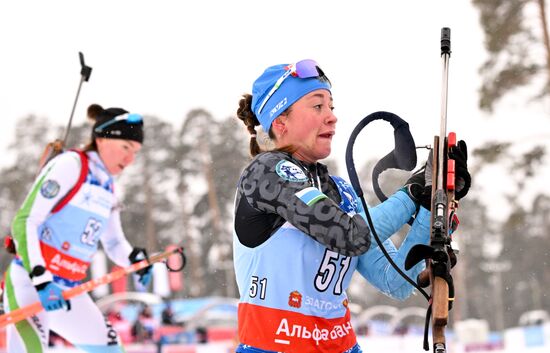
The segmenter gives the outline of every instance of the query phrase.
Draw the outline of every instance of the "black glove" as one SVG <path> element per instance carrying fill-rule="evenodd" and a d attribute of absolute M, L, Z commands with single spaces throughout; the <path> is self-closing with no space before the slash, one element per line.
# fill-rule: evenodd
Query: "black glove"
<path fill-rule="evenodd" d="M 414 202 L 422 206 L 428 210 L 431 210 L 432 172 L 432 155 L 431 151 L 428 160 L 422 168 L 417 171 L 409 178 L 405 184 L 404 188 L 405 190 Z"/>
<path fill-rule="evenodd" d="M 138 281 L 145 287 L 148 285 L 151 280 L 152 274 L 151 269 L 152 271 L 152 266 L 150 265 L 146 267 L 135 272 L 139 277 Z M 132 264 L 143 260 L 148 259 L 147 251 L 142 248 L 135 247 L 129 255 L 129 259 Z"/>
<path fill-rule="evenodd" d="M 467 146 L 464 140 L 459 140 L 456 146 L 452 146 L 449 150 L 449 158 L 454 159 L 455 161 L 455 199 L 459 200 L 466 196 L 468 192 L 471 185 L 471 176 L 468 170 L 467 165 Z"/>
<path fill-rule="evenodd" d="M 405 189 L 414 201 L 427 209 L 431 210 L 432 173 L 432 164 L 433 154 L 431 151 L 428 160 L 424 166 L 410 177 L 405 184 Z M 452 146 L 449 150 L 449 158 L 455 159 L 455 199 L 459 200 L 467 194 L 471 185 L 471 177 L 467 168 L 467 146 L 464 140 L 459 140 L 456 146 Z"/>

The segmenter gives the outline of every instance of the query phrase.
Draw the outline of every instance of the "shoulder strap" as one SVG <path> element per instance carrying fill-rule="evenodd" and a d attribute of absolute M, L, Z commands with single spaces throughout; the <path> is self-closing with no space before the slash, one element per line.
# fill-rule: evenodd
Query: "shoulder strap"
<path fill-rule="evenodd" d="M 71 149 L 70 151 L 77 152 L 80 158 L 81 162 L 81 168 L 79 177 L 76 183 L 73 187 L 56 205 L 52 210 L 51 213 L 55 213 L 61 210 L 74 196 L 78 192 L 82 185 L 85 181 L 89 170 L 88 163 L 88 157 L 84 151 L 75 149 Z"/>
<path fill-rule="evenodd" d="M 81 162 L 81 169 L 79 177 L 76 183 L 73 187 L 56 205 L 52 210 L 51 213 L 55 213 L 61 210 L 72 198 L 79 190 L 82 185 L 86 179 L 89 170 L 88 163 L 88 158 L 85 152 L 80 150 L 71 149 L 71 151 L 77 152 L 80 158 Z M 8 253 L 16 254 L 15 244 L 13 240 L 13 236 L 9 234 L 4 237 L 4 247 Z"/>

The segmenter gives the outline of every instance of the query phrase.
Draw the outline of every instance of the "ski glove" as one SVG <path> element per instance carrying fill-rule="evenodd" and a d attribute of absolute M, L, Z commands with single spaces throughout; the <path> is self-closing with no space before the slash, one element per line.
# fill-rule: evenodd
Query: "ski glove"
<path fill-rule="evenodd" d="M 29 274 L 31 281 L 36 289 L 41 303 L 46 311 L 51 311 L 60 309 L 66 306 L 67 310 L 71 310 L 70 302 L 69 300 L 65 300 L 62 293 L 62 289 L 56 284 L 51 281 L 52 275 L 44 266 L 36 265 Z"/>
<path fill-rule="evenodd" d="M 433 154 L 431 150 L 428 159 L 424 166 L 417 171 L 409 178 L 405 184 L 404 189 L 408 194 L 414 202 L 422 206 L 428 210 L 431 210 L 431 200 L 432 178 L 432 164 Z"/>
<path fill-rule="evenodd" d="M 60 309 L 66 307 L 69 311 L 71 308 L 70 301 L 64 299 L 63 296 L 62 289 L 56 284 L 52 282 L 46 282 L 35 286 L 38 292 L 39 298 L 43 307 L 47 311 L 52 311 Z"/>
<path fill-rule="evenodd" d="M 138 281 L 145 287 L 150 283 L 152 276 L 152 266 L 150 265 L 136 272 L 139 277 Z M 143 260 L 148 259 L 147 251 L 142 248 L 135 247 L 129 255 L 129 259 L 132 264 Z"/>
<path fill-rule="evenodd" d="M 429 210 L 431 210 L 432 171 L 432 165 L 433 153 L 431 152 L 425 165 L 410 177 L 405 184 L 404 189 L 414 201 Z M 467 166 L 467 146 L 464 140 L 460 140 L 457 144 L 449 149 L 449 158 L 455 159 L 455 199 L 460 200 L 467 194 L 471 185 L 471 178 Z"/>

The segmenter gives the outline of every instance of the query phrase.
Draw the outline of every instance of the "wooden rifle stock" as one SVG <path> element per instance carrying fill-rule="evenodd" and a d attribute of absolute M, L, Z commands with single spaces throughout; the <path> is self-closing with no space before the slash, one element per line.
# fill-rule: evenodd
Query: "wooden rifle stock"
<path fill-rule="evenodd" d="M 451 244 L 448 228 L 449 203 L 454 197 L 454 193 L 447 190 L 447 172 L 446 168 L 447 164 L 447 148 L 445 135 L 434 137 L 434 141 L 432 179 L 432 208 L 430 244 L 433 248 L 434 252 L 432 258 L 428 260 L 427 267 L 430 275 L 432 316 L 432 333 L 434 353 L 442 353 L 446 352 L 445 328 L 448 322 L 449 303 L 450 259 L 448 254 Z"/>
<path fill-rule="evenodd" d="M 40 171 L 44 166 L 48 162 L 56 156 L 63 152 L 65 146 L 65 142 L 63 140 L 57 139 L 56 140 L 47 144 L 39 160 L 39 167 L 38 171 Z"/>

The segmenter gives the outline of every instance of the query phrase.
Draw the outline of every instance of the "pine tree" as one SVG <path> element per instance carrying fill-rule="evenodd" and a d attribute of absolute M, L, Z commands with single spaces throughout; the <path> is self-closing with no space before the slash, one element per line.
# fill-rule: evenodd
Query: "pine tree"
<path fill-rule="evenodd" d="M 519 87 L 534 83 L 539 85 L 537 98 L 547 97 L 550 92 L 550 45 L 544 0 L 533 1 L 529 0 L 472 0 L 473 4 L 480 10 L 480 22 L 485 34 L 485 46 L 489 55 L 486 61 L 480 69 L 484 81 L 480 90 L 479 105 L 481 109 L 491 112 L 496 102 L 506 94 Z"/>

